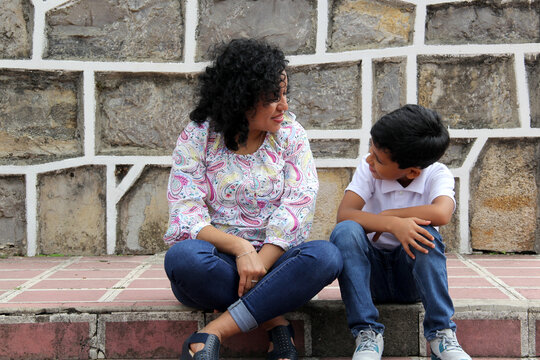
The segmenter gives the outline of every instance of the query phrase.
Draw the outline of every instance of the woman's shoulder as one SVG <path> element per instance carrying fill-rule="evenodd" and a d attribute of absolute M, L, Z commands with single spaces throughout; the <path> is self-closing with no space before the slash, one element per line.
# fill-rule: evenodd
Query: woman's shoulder
<path fill-rule="evenodd" d="M 283 142 L 284 141 L 288 142 L 293 141 L 296 139 L 303 138 L 305 135 L 305 130 L 301 124 L 296 120 L 296 115 L 288 111 L 284 113 L 284 120 L 280 129 L 276 134 L 278 139 Z"/>

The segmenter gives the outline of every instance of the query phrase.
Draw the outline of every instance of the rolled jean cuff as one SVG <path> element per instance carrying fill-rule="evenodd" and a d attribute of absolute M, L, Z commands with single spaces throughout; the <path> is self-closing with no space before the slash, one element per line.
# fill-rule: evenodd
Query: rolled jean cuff
<path fill-rule="evenodd" d="M 258 327 L 258 325 L 255 319 L 240 298 L 236 302 L 229 306 L 228 310 L 231 315 L 233 319 L 241 330 L 243 332 L 247 332 L 252 330 Z"/>

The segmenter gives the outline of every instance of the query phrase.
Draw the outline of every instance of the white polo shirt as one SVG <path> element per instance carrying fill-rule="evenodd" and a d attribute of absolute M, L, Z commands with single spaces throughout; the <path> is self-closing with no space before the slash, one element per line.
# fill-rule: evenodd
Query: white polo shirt
<path fill-rule="evenodd" d="M 422 170 L 421 174 L 410 183 L 407 187 L 403 187 L 398 181 L 383 180 L 375 179 L 369 170 L 369 166 L 366 161 L 367 155 L 365 155 L 356 170 L 352 180 L 346 189 L 354 192 L 360 196 L 366 203 L 362 210 L 371 213 L 377 214 L 385 210 L 403 208 L 431 204 L 434 199 L 442 195 L 449 196 L 454 202 L 454 208 L 455 210 L 454 187 L 454 177 L 445 165 L 437 162 Z M 378 241 L 372 244 L 376 247 L 383 249 L 392 249 L 401 244 L 391 233 L 382 233 Z M 374 233 L 368 234 L 370 241 Z"/>

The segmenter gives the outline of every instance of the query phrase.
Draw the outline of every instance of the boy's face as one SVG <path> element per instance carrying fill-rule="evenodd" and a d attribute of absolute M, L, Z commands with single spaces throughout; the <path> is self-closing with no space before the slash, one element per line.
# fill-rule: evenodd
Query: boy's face
<path fill-rule="evenodd" d="M 421 173 L 421 169 L 417 167 L 411 167 L 404 169 L 400 169 L 398 163 L 391 160 L 390 154 L 388 151 L 377 148 L 371 141 L 369 152 L 370 152 L 366 159 L 371 173 L 375 179 L 388 180 L 395 180 L 404 186 L 408 185 Z"/>

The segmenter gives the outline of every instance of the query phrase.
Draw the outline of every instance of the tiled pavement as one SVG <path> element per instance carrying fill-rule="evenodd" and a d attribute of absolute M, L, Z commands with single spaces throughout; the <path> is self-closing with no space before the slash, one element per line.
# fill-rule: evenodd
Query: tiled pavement
<path fill-rule="evenodd" d="M 99 358 L 175 358 L 184 338 L 214 316 L 183 307 L 174 298 L 163 270 L 163 254 L 151 256 L 49 257 L 0 259 L 0 339 L 10 339 L 0 350 L 0 358 Z M 456 319 L 460 341 L 469 352 L 478 357 L 506 357 L 511 358 L 540 356 L 540 255 L 514 255 L 510 256 L 470 255 L 464 256 L 450 254 L 448 258 L 449 288 L 456 307 Z M 290 315 L 299 334 L 299 346 L 303 355 L 321 358 L 348 356 L 352 339 L 348 338 L 337 281 L 320 292 L 310 304 Z M 399 333 L 406 343 L 397 341 L 388 345 L 388 355 L 405 356 L 427 356 L 426 345 L 423 339 L 421 322 L 423 314 L 419 305 L 382 305 L 380 316 L 397 325 L 388 324 L 385 338 Z M 253 356 L 266 346 L 265 334 L 258 330 L 253 334 L 232 338 L 225 346 L 224 356 Z M 342 334 L 346 339 L 333 339 L 332 343 L 345 349 L 331 350 L 320 342 L 335 334 Z M 403 326 L 413 328 L 412 341 L 403 334 Z M 407 321 L 412 317 L 416 323 L 410 326 Z"/>

